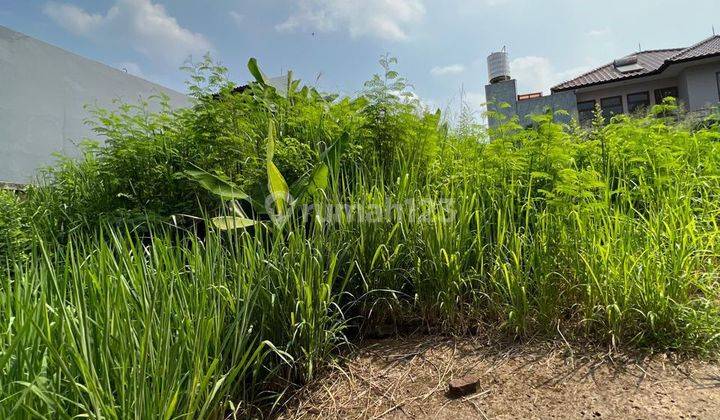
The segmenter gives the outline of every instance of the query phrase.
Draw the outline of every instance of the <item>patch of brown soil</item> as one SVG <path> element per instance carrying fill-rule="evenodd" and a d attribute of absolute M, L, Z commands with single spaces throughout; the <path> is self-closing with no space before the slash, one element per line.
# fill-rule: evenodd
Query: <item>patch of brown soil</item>
<path fill-rule="evenodd" d="M 356 353 L 299 391 L 280 418 L 289 419 L 329 418 L 394 419 L 557 418 L 720 418 L 720 364 L 694 360 L 681 361 L 671 355 L 629 355 L 589 349 L 572 349 L 560 343 L 523 344 L 512 345 L 484 342 L 476 338 L 417 337 L 364 343 Z M 473 374 L 480 378 L 479 392 L 453 400 L 447 395 L 448 381 Z"/>

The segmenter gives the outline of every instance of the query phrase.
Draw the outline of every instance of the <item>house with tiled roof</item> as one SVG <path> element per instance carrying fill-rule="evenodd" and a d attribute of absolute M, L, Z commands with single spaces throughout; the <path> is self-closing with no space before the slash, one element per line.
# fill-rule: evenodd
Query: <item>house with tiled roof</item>
<path fill-rule="evenodd" d="M 702 112 L 720 103 L 720 36 L 715 35 L 689 47 L 640 51 L 618 59 L 551 88 L 551 95 L 545 96 L 540 93 L 518 95 L 515 80 L 510 77 L 507 52 L 492 53 L 488 59 L 490 82 L 486 87 L 486 95 L 489 101 L 488 110 L 508 116 L 518 115 L 523 122 L 527 122 L 527 116 L 538 112 L 564 110 L 569 111 L 567 116 L 561 115 L 556 118 L 566 121 L 573 117 L 584 123 L 592 119 L 595 106 L 599 105 L 607 118 L 620 113 L 631 113 L 661 103 L 664 98 L 672 96 L 690 112 Z M 497 125 L 498 118 L 491 113 L 489 119 L 490 127 Z"/>

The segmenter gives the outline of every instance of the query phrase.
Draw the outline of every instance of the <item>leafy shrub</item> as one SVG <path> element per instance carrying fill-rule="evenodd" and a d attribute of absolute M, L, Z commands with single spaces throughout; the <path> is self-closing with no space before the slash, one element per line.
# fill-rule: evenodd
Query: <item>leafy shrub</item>
<path fill-rule="evenodd" d="M 30 200 L 43 210 L 44 222 L 50 230 L 67 231 L 77 227 L 94 228 L 102 221 L 118 224 L 130 221 L 164 220 L 170 215 L 215 212 L 220 203 L 181 174 L 188 170 L 199 169 L 227 178 L 244 190 L 251 190 L 264 183 L 267 128 L 271 119 L 277 126 L 276 163 L 290 184 L 301 178 L 316 165 L 323 150 L 344 134 L 349 138 L 349 152 L 343 159 L 344 173 L 351 174 L 359 167 L 372 173 L 376 163 L 385 168 L 388 175 L 409 170 L 425 173 L 432 165 L 439 136 L 440 114 L 424 112 L 411 98 L 406 81 L 389 67 L 395 60 L 382 58 L 384 76 L 375 75 L 359 98 L 339 98 L 332 95 L 324 95 L 309 87 L 303 87 L 288 74 L 286 87 L 269 85 L 253 60 L 249 64 L 259 79 L 238 89 L 227 77 L 227 69 L 206 58 L 199 63 L 190 63 L 186 68 L 190 75 L 189 89 L 193 100 L 193 107 L 173 111 L 168 107 L 167 98 L 155 97 L 135 105 L 119 103 L 116 110 L 94 109 L 91 124 L 105 145 L 86 143 L 82 160 L 61 159 L 58 165 L 45 171 L 46 187 L 31 191 Z"/>
<path fill-rule="evenodd" d="M 63 160 L 49 172 L 50 184 L 29 190 L 25 204 L 5 195 L 10 238 L 23 231 L 23 208 L 33 209 L 32 225 L 45 235 L 30 248 L 32 257 L 0 273 L 0 303 L 0 326 L 0 394 L 0 416 L 203 418 L 258 416 L 250 407 L 261 398 L 282 395 L 286 387 L 312 377 L 338 346 L 380 324 L 424 326 L 426 330 L 468 332 L 485 328 L 517 337 L 545 335 L 616 345 L 715 353 L 720 346 L 720 136 L 716 124 L 692 125 L 679 120 L 677 106 L 670 100 L 644 115 L 597 118 L 592 127 L 556 124 L 550 114 L 534 116 L 530 127 L 521 127 L 515 117 L 491 133 L 468 120 L 453 130 L 414 101 L 406 81 L 391 69 L 395 61 L 385 56 L 382 75 L 376 75 L 357 99 L 325 96 L 288 78 L 286 85 L 272 85 L 251 59 L 249 68 L 257 80 L 238 90 L 226 80 L 225 70 L 207 60 L 191 67 L 193 109 L 151 113 L 146 105 L 120 107 L 117 112 L 97 111 L 96 129 L 108 140 L 104 148 L 88 144 L 84 160 Z M 284 195 L 297 180 L 319 179 L 313 189 L 303 184 L 314 205 L 309 219 L 293 218 L 279 226 L 249 218 L 241 230 L 225 225 L 201 235 L 183 235 L 165 226 L 149 226 L 150 236 L 135 228 L 137 221 L 180 213 L 214 215 L 224 203 L 212 194 L 243 201 L 257 189 Z M 346 153 L 329 158 L 334 144 L 342 144 Z"/>
<path fill-rule="evenodd" d="M 28 247 L 31 235 L 28 217 L 19 197 L 15 193 L 5 190 L 0 190 L 0 264 L 5 265 L 10 261 L 22 259 Z"/>

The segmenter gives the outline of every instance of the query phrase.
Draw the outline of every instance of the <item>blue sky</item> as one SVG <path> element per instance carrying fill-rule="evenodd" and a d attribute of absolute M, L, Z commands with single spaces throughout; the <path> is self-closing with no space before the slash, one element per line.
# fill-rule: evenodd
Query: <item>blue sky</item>
<path fill-rule="evenodd" d="M 640 45 L 645 49 L 687 46 L 711 35 L 712 25 L 720 33 L 720 2 L 716 0 L 677 1 L 655 0 L 355 0 L 272 0 L 256 1 L 234 0 L 199 1 L 187 0 L 56 0 L 3 0 L 0 4 L 0 24 L 103 63 L 125 69 L 144 78 L 183 91 L 185 75 L 177 69 L 188 55 L 199 56 L 208 51 L 230 69 L 232 77 L 239 82 L 249 79 L 245 65 L 249 57 L 256 56 L 265 72 L 274 75 L 290 68 L 304 80 L 325 89 L 353 95 L 377 69 L 377 58 L 386 51 L 399 58 L 398 70 L 413 82 L 416 92 L 425 102 L 438 107 L 456 106 L 461 89 L 471 104 L 482 103 L 487 75 L 485 59 L 490 52 L 508 46 L 512 71 L 521 91 L 537 91 L 633 51 Z"/>

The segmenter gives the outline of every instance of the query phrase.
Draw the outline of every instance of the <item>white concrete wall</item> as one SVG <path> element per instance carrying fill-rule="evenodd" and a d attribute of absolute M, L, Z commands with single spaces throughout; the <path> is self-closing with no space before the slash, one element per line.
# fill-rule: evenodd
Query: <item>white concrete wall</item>
<path fill-rule="evenodd" d="M 720 60 L 719 62 L 690 67 L 684 70 L 679 77 L 681 84 L 687 91 L 688 103 L 687 103 L 689 111 L 695 111 L 703 109 L 716 104 L 720 101 L 720 89 L 718 85 L 717 75 L 720 71 Z"/>
<path fill-rule="evenodd" d="M 84 138 L 95 138 L 94 134 L 83 122 L 90 116 L 84 108 L 86 104 L 112 108 L 114 98 L 130 103 L 160 93 L 168 94 L 172 107 L 186 107 L 190 102 L 185 95 L 130 75 L 124 72 L 82 57 L 0 26 L 0 182 L 31 183 L 37 169 L 53 163 L 56 159 L 51 155 L 55 152 L 71 155 L 77 150 L 76 145 Z"/>

